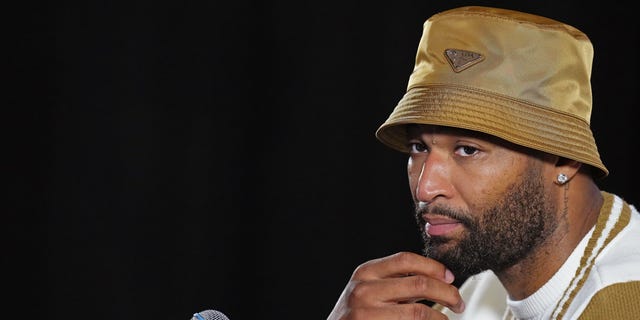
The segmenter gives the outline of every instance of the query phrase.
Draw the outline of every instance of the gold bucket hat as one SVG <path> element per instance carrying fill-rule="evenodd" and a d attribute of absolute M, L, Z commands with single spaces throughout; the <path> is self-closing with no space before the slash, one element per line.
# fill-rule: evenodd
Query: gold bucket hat
<path fill-rule="evenodd" d="M 444 11 L 434 15 L 425 22 L 415 61 L 415 66 L 409 80 L 406 92 L 386 121 L 376 130 L 376 137 L 387 146 L 403 152 L 408 152 L 405 124 L 430 124 L 463 128 L 486 133 L 526 147 L 575 160 L 599 169 L 595 176 L 602 177 L 608 176 L 608 170 L 601 161 L 590 126 L 592 99 L 590 79 L 593 56 L 593 46 L 586 35 L 574 27 L 548 18 L 516 11 L 489 7 L 468 6 Z"/>

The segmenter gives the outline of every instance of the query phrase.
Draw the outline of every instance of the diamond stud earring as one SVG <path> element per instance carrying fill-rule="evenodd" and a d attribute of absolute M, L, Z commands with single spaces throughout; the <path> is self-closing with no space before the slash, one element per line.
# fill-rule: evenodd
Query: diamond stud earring
<path fill-rule="evenodd" d="M 557 177 L 557 183 L 561 185 L 565 184 L 568 180 L 568 176 L 562 173 L 559 173 Z"/>

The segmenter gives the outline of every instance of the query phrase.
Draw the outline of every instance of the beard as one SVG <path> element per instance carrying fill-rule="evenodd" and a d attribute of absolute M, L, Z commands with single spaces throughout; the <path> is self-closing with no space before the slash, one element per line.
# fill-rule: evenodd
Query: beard
<path fill-rule="evenodd" d="M 498 201 L 496 205 L 478 213 L 473 214 L 444 207 L 416 207 L 416 216 L 424 241 L 424 254 L 441 262 L 455 274 L 457 278 L 465 278 L 489 269 L 499 272 L 514 265 L 526 257 L 556 229 L 555 206 L 545 195 L 542 177 L 536 169 L 529 169 L 521 180 L 510 187 L 502 199 Z M 456 245 L 452 239 L 442 236 L 428 236 L 425 231 L 425 222 L 421 215 L 427 212 L 438 214 L 459 220 L 467 228 Z"/>

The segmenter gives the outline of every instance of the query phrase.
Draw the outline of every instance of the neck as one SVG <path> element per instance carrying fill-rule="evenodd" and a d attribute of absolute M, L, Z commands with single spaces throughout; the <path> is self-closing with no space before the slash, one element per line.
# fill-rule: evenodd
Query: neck
<path fill-rule="evenodd" d="M 603 201 L 600 191 L 591 179 L 577 174 L 569 183 L 569 185 L 555 187 L 561 189 L 556 195 L 557 209 L 555 213 L 558 224 L 554 231 L 529 254 L 525 259 L 506 269 L 496 273 L 509 295 L 511 299 L 518 300 L 524 299 L 534 293 L 546 283 L 560 268 L 583 238 L 596 223 Z"/>

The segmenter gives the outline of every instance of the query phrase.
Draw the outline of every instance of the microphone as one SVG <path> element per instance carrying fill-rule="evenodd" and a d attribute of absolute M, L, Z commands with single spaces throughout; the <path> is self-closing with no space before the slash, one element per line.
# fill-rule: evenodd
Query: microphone
<path fill-rule="evenodd" d="M 195 313 L 191 319 L 192 320 L 229 320 L 229 319 L 226 315 L 221 312 L 214 310 L 207 310 Z"/>

